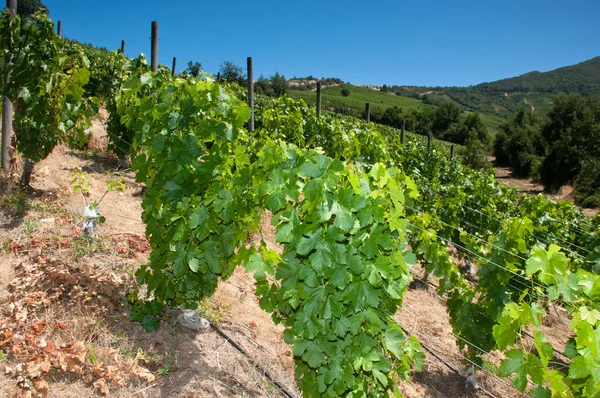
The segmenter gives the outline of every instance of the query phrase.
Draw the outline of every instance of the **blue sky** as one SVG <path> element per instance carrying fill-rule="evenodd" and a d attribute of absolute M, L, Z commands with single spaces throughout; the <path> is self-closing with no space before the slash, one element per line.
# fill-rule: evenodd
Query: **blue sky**
<path fill-rule="evenodd" d="M 176 56 L 180 72 L 190 60 L 201 62 L 204 70 L 215 74 L 223 60 L 245 67 L 248 55 L 253 57 L 255 74 L 269 76 L 277 71 L 289 78 L 294 76 L 338 77 L 356 84 L 384 84 L 442 86 L 466 86 L 518 75 L 534 70 L 545 71 L 581 62 L 600 55 L 600 0 L 520 0 L 436 1 L 428 0 L 364 1 L 223 1 L 199 2 L 195 1 L 115 0 L 98 1 L 82 0 L 44 0 L 54 21 L 63 20 L 63 36 L 111 49 L 120 48 L 121 40 L 126 40 L 126 54 L 132 58 L 141 52 L 150 54 L 150 21 L 159 21 L 159 62 L 170 65 Z"/>

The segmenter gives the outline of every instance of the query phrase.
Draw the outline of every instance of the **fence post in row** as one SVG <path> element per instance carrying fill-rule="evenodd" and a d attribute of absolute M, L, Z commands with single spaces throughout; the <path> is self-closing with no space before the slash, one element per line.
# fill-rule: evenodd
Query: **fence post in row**
<path fill-rule="evenodd" d="M 153 73 L 157 73 L 158 69 L 158 22 L 153 20 L 151 31 L 151 69 Z"/>
<path fill-rule="evenodd" d="M 401 144 L 405 145 L 405 120 L 403 120 L 403 123 L 401 133 Z"/>
<path fill-rule="evenodd" d="M 62 37 L 62 21 L 58 21 L 57 28 L 57 35 L 60 37 Z"/>
<path fill-rule="evenodd" d="M 220 83 L 221 78 L 220 76 L 220 72 L 218 72 L 217 75 L 216 82 L 219 83 Z"/>
<path fill-rule="evenodd" d="M 454 144 L 452 144 L 450 150 L 450 159 L 453 159 L 454 157 L 455 152 L 455 148 Z"/>
<path fill-rule="evenodd" d="M 2 118 L 2 136 L 1 145 L 2 143 L 0 160 L 2 168 L 9 169 L 10 165 L 10 145 L 13 131 L 12 127 L 13 117 L 12 119 L 13 111 L 13 104 L 8 96 L 4 95 L 3 97 Z M 7 56 L 4 59 L 4 77 L 3 82 L 5 86 L 9 81 L 9 73 L 8 73 L 11 60 Z M 17 0 L 7 0 L 6 4 L 10 11 L 11 18 L 16 15 Z"/>
<path fill-rule="evenodd" d="M 125 49 L 126 45 L 125 40 L 122 40 L 121 43 L 121 52 L 124 56 L 125 54 Z"/>
<path fill-rule="evenodd" d="M 321 81 L 319 81 L 317 82 L 316 91 L 316 109 L 317 117 L 320 117 L 321 113 Z"/>
<path fill-rule="evenodd" d="M 428 135 L 427 138 L 427 153 L 430 154 L 431 152 L 431 144 L 432 138 L 431 140 L 431 135 Z"/>
<path fill-rule="evenodd" d="M 253 64 L 252 57 L 248 57 L 247 60 L 248 85 L 248 105 L 251 109 L 251 113 L 250 118 L 248 122 L 248 131 L 251 132 L 254 130 L 254 97 L 253 74 Z"/>
<path fill-rule="evenodd" d="M 367 123 L 370 123 L 371 118 L 370 109 L 370 103 L 366 103 L 366 119 Z"/>
<path fill-rule="evenodd" d="M 173 57 L 172 68 L 172 77 L 176 76 L 175 75 L 176 69 L 176 57 Z"/>

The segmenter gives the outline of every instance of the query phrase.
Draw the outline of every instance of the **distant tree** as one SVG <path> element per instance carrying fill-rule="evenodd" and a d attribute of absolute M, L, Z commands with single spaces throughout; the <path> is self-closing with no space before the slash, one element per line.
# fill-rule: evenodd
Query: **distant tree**
<path fill-rule="evenodd" d="M 279 97 L 286 94 L 288 87 L 288 82 L 285 76 L 281 75 L 277 72 L 272 76 L 269 79 L 274 96 Z"/>
<path fill-rule="evenodd" d="M 343 88 L 341 91 L 341 95 L 345 97 L 348 97 L 350 95 L 350 91 L 346 88 Z"/>
<path fill-rule="evenodd" d="M 560 94 L 555 99 L 554 105 L 548 116 L 548 122 L 544 127 L 542 133 L 546 146 L 546 155 L 541 165 L 540 172 L 541 181 L 546 188 L 556 189 L 566 184 L 573 182 L 582 169 L 582 165 L 590 159 L 599 158 L 600 150 L 600 100 L 593 97 L 583 97 L 578 94 L 568 95 Z"/>
<path fill-rule="evenodd" d="M 254 85 L 256 93 L 259 94 L 270 96 L 274 96 L 274 92 L 271 86 L 271 84 L 270 80 L 261 75 L 256 81 Z"/>
<path fill-rule="evenodd" d="M 283 75 L 280 75 L 277 71 L 274 75 L 270 76 L 267 80 L 262 74 L 255 83 L 255 89 L 258 94 L 261 94 L 274 97 L 278 97 L 286 94 L 288 87 L 288 82 Z"/>
<path fill-rule="evenodd" d="M 187 72 L 193 76 L 196 77 L 198 77 L 202 69 L 202 65 L 200 64 L 202 63 L 189 61 L 188 64 L 186 71 Z"/>
<path fill-rule="evenodd" d="M 537 173 L 541 159 L 545 152 L 545 148 L 541 134 L 542 126 L 542 120 L 528 108 L 521 106 L 519 110 L 514 117 L 499 127 L 503 130 L 496 135 L 494 145 L 494 153 L 496 156 L 496 161 L 500 164 L 511 165 L 514 175 L 525 177 L 537 177 Z"/>
<path fill-rule="evenodd" d="M 600 206 L 600 159 L 596 158 L 597 159 L 588 159 L 583 164 L 580 172 L 575 180 L 575 193 L 574 191 L 575 202 L 584 207 L 599 208 Z"/>
<path fill-rule="evenodd" d="M 489 167 L 489 162 L 487 160 L 487 148 L 485 144 L 481 141 L 475 132 L 470 132 L 465 142 L 465 152 L 463 158 L 464 163 L 470 167 L 477 169 L 481 169 Z"/>
<path fill-rule="evenodd" d="M 389 89 L 388 86 L 384 84 L 385 85 L 381 86 L 380 91 L 386 93 L 390 90 Z"/>
<path fill-rule="evenodd" d="M 47 14 L 49 14 L 48 8 L 43 4 L 41 0 L 17 0 L 17 14 L 22 15 L 30 15 L 39 10 L 43 11 Z"/>
<path fill-rule="evenodd" d="M 393 107 L 389 107 L 384 110 L 381 116 L 381 120 L 378 120 L 372 117 L 373 121 L 401 129 L 404 118 L 403 109 L 397 106 Z"/>
<path fill-rule="evenodd" d="M 436 108 L 433 116 L 432 127 L 433 134 L 437 137 L 441 137 L 450 128 L 452 124 L 458 124 L 460 117 L 460 107 L 453 102 L 447 101 Z"/>
<path fill-rule="evenodd" d="M 244 74 L 244 70 L 243 68 L 228 61 L 224 61 L 220 66 L 219 71 L 221 78 L 226 80 L 230 82 L 236 82 L 242 86 L 246 80 Z"/>

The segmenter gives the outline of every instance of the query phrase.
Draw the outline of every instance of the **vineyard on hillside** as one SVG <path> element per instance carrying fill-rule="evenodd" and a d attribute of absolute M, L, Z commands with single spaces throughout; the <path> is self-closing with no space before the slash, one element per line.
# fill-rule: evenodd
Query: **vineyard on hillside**
<path fill-rule="evenodd" d="M 484 369 L 486 355 L 498 350 L 503 357 L 496 374 L 509 380 L 514 388 L 533 397 L 600 397 L 600 217 L 586 218 L 574 204 L 521 195 L 496 181 L 492 171 L 475 171 L 450 158 L 448 145 L 437 141 L 429 153 L 424 142 L 411 134 L 403 145 L 399 131 L 327 112 L 320 116 L 302 101 L 259 97 L 253 111 L 246 104 L 247 91 L 234 84 L 218 84 L 210 75 L 173 77 L 166 67 L 153 74 L 142 56 L 130 60 L 119 53 L 99 51 L 55 36 L 53 22 L 44 14 L 36 14 L 33 21 L 3 14 L 0 26 L 4 53 L 13 60 L 5 92 L 15 103 L 16 151 L 31 162 L 43 159 L 58 145 L 85 148 L 90 120 L 102 104 L 106 105 L 109 146 L 122 160 L 130 159 L 137 183 L 145 184 L 142 216 L 150 249 L 149 263 L 135 272 L 136 283 L 146 286 L 147 296 L 131 298 L 131 317 L 150 331 L 157 329 L 167 308 L 195 309 L 240 267 L 254 274 L 260 307 L 284 328 L 284 340 L 293 347 L 296 381 L 305 397 L 370 397 L 402 395 L 397 385 L 422 367 L 424 347 L 400 325 L 395 317 L 418 264 L 426 268 L 425 284 L 435 277 L 437 294 L 444 299 L 455 339 L 464 355 L 465 368 Z M 554 308 L 564 308 L 569 312 L 570 332 L 565 350 L 557 350 L 538 329 Z M 250 245 L 253 234 L 260 233 L 264 213 L 269 212 L 279 252 L 262 240 Z M 23 361 L 23 353 L 3 352 L 9 360 Z M 12 340 L 1 331 L 0 349 L 10 346 Z M 252 111 L 256 119 L 254 132 L 245 128 Z"/>

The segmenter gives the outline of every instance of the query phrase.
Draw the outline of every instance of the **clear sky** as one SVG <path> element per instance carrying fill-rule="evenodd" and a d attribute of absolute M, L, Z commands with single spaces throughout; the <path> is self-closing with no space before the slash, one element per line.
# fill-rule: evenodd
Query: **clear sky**
<path fill-rule="evenodd" d="M 253 56 L 255 75 L 269 76 L 277 71 L 289 78 L 293 76 L 337 77 L 356 84 L 450 86 L 466 86 L 518 75 L 534 70 L 545 71 L 581 62 L 600 55 L 600 0 L 510 0 L 444 1 L 422 0 L 370 1 L 260 1 L 217 1 L 205 2 L 185 0 L 174 1 L 138 0 L 41 0 L 48 6 L 52 20 L 63 20 L 63 36 L 110 49 L 120 48 L 121 40 L 126 40 L 126 55 L 132 57 L 142 52 L 149 56 L 151 21 L 159 21 L 159 62 L 169 65 L 176 56 L 180 72 L 190 60 L 201 62 L 204 70 L 215 74 L 223 60 L 245 67 L 247 56 Z"/>

